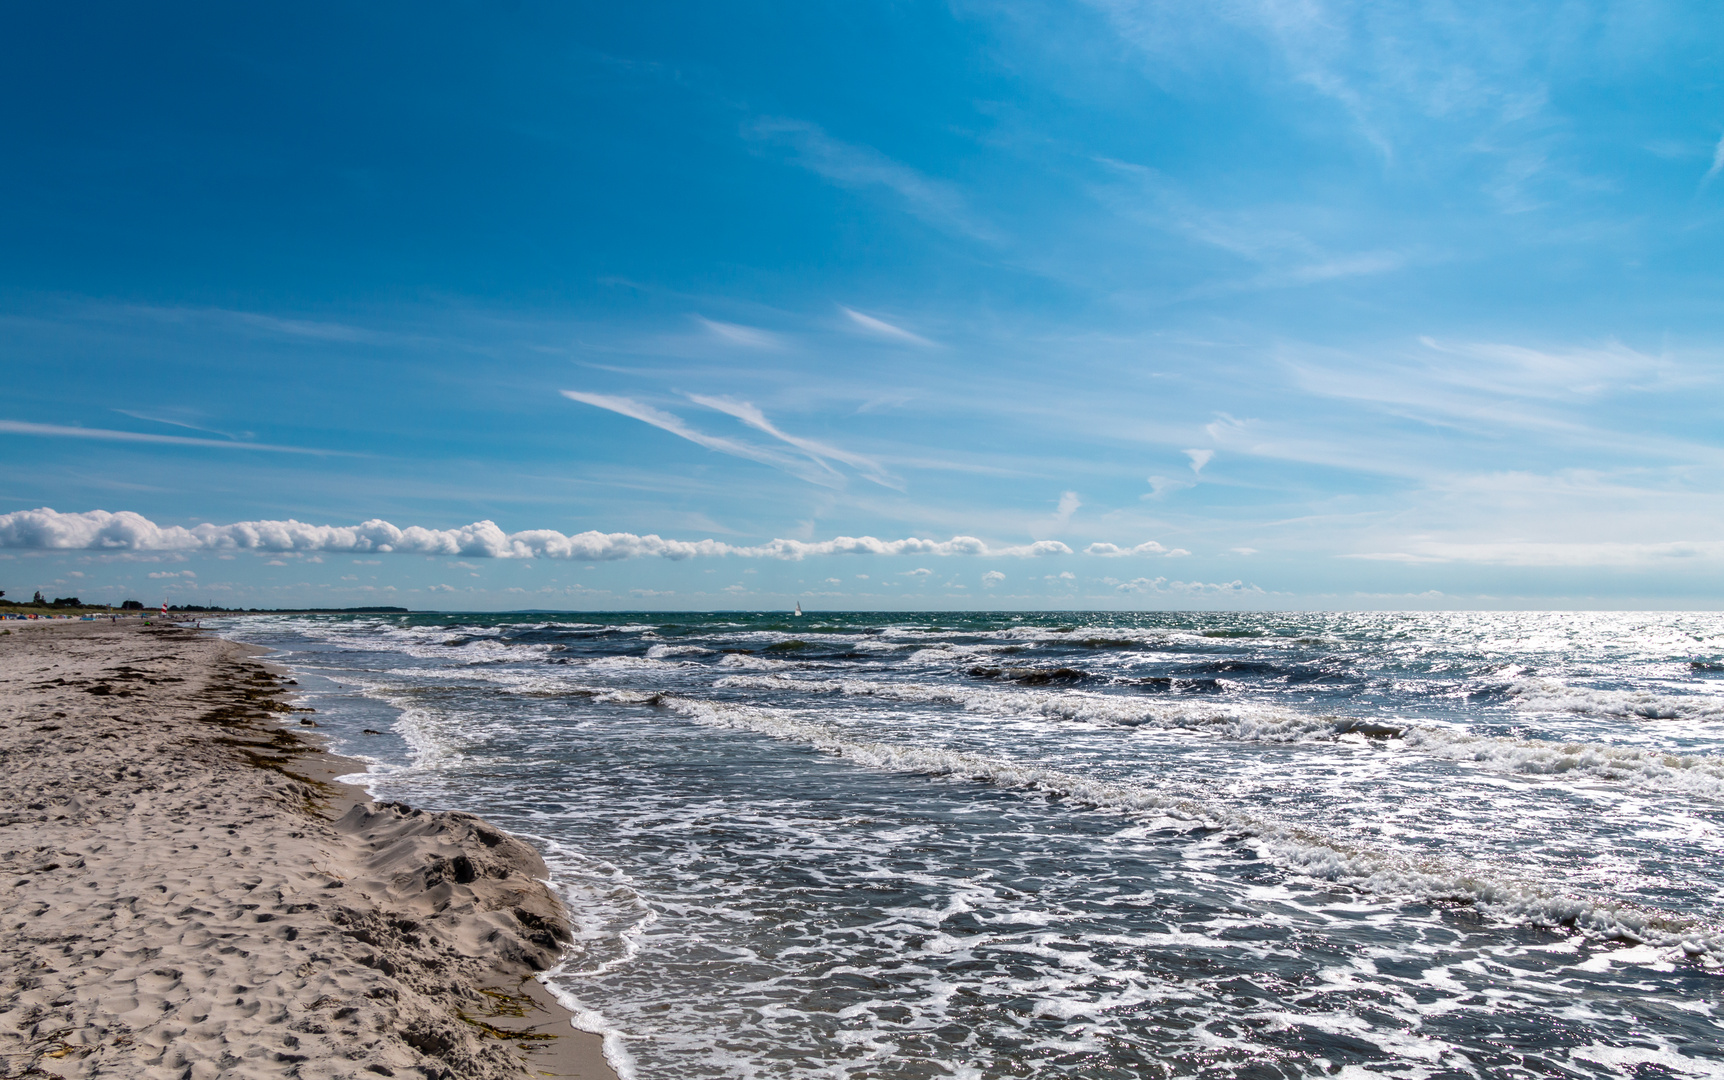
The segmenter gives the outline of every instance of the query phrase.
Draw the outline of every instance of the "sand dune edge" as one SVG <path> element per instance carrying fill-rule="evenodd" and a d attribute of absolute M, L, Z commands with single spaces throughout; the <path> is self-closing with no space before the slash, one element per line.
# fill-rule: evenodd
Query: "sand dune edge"
<path fill-rule="evenodd" d="M 296 727 L 278 676 L 253 658 L 256 649 L 195 631 L 122 622 L 18 625 L 0 643 L 0 1076 L 275 1077 L 612 1078 L 596 1037 L 571 1029 L 568 1015 L 531 976 L 553 964 L 570 934 L 561 905 L 542 882 L 547 870 L 532 847 L 470 815 L 369 803 L 359 789 L 329 781 L 363 766 L 324 753 Z"/>

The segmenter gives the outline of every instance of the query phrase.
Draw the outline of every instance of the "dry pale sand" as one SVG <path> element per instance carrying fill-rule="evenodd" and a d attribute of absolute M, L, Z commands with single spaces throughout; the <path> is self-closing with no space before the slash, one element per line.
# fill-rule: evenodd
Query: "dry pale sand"
<path fill-rule="evenodd" d="M 256 650 L 194 631 L 123 622 L 7 624 L 0 640 L 0 1076 L 153 1077 L 346 1077 L 513 1078 L 531 1075 L 613 1078 L 594 1036 L 577 1031 L 531 975 L 553 963 L 568 935 L 562 909 L 544 884 L 545 866 L 531 847 L 471 816 L 368 803 L 359 789 L 327 782 L 359 764 L 322 754 L 306 738 L 279 692 L 279 678 L 250 657 Z"/>

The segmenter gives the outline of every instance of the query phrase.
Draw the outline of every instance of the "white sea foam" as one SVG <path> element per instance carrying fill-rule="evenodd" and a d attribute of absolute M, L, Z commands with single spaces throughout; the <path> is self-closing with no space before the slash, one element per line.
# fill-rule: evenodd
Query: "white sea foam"
<path fill-rule="evenodd" d="M 692 661 L 654 658 L 649 656 L 633 656 L 625 655 L 596 657 L 589 660 L 576 660 L 573 666 L 592 672 L 642 673 L 689 665 Z"/>
<path fill-rule="evenodd" d="M 718 663 L 719 667 L 762 672 L 775 671 L 797 667 L 793 662 L 744 653 L 728 653 Z"/>
<path fill-rule="evenodd" d="M 919 648 L 904 659 L 904 663 L 921 664 L 948 664 L 980 657 L 994 657 L 1004 652 L 1019 650 L 1021 646 L 1014 644 L 980 644 L 938 643 Z"/>
<path fill-rule="evenodd" d="M 1406 745 L 1446 760 L 1476 763 L 1517 773 L 1552 776 L 1581 776 L 1717 798 L 1724 797 L 1724 759 L 1711 755 L 1679 755 L 1648 748 L 1587 743 L 1569 743 L 1477 735 L 1456 729 L 1417 725 L 1404 730 L 1400 738 Z"/>
<path fill-rule="evenodd" d="M 1276 706 L 1232 703 L 1180 698 L 1151 699 L 1077 691 L 1013 691 L 919 683 L 899 683 L 854 679 L 812 679 L 743 675 L 723 677 L 714 685 L 720 688 L 763 689 L 807 693 L 828 693 L 870 697 L 897 702 L 956 705 L 968 711 L 998 715 L 1038 716 L 1056 720 L 1102 724 L 1217 730 L 1233 738 L 1277 742 L 1330 737 L 1360 728 L 1361 722 L 1347 718 L 1316 716 Z"/>
<path fill-rule="evenodd" d="M 712 654 L 714 650 L 700 646 L 692 645 L 670 645 L 660 644 L 651 646 L 646 653 L 647 658 L 657 660 L 682 656 L 699 656 Z"/>
<path fill-rule="evenodd" d="M 729 676 L 716 681 L 715 687 L 841 694 L 910 703 L 945 704 L 988 715 L 1041 717 L 1061 721 L 1207 731 L 1236 739 L 1265 742 L 1328 741 L 1347 734 L 1364 734 L 1397 741 L 1402 745 L 1440 758 L 1524 775 L 1586 777 L 1711 797 L 1724 797 L 1724 758 L 1712 755 L 1680 755 L 1652 748 L 1584 743 L 1568 743 L 1475 734 L 1456 727 L 1309 714 L 1268 704 L 1213 702 L 1197 699 L 1150 700 L 1082 691 L 1017 691 L 848 679 L 809 679 L 775 676 Z"/>
<path fill-rule="evenodd" d="M 1704 1078 L 1717 1078 L 1719 1072 L 1714 1061 L 1682 1055 L 1672 1047 L 1615 1046 L 1594 1042 L 1571 1052 L 1574 1058 L 1612 1067 L 1617 1074 L 1626 1077 L 1635 1077 L 1653 1075 Z"/>
<path fill-rule="evenodd" d="M 626 1046 L 628 1034 L 608 1020 L 601 1012 L 590 1007 L 573 992 L 555 981 L 561 974 L 560 969 L 554 968 L 537 976 L 560 1004 L 572 1014 L 572 1024 L 579 1030 L 601 1036 L 603 1055 L 620 1080 L 638 1080 L 637 1062 Z"/>
<path fill-rule="evenodd" d="M 1637 718 L 1655 720 L 1724 721 L 1724 698 L 1697 694 L 1656 694 L 1646 691 L 1605 690 L 1571 686 L 1558 680 L 1546 679 L 1523 679 L 1511 684 L 1510 693 L 1516 708 L 1528 712 L 1557 713 L 1610 718 Z"/>
<path fill-rule="evenodd" d="M 854 739 L 828 724 L 813 723 L 776 710 L 657 694 L 616 693 L 612 700 L 661 705 L 704 725 L 752 731 L 807 745 L 858 764 L 889 771 L 953 777 L 1038 793 L 1088 806 L 1150 816 L 1189 827 L 1216 827 L 1255 845 L 1262 856 L 1297 873 L 1351 886 L 1365 892 L 1427 902 L 1462 902 L 1499 919 L 1537 926 L 1569 926 L 1595 937 L 1656 945 L 1714 967 L 1724 963 L 1724 931 L 1687 917 L 1610 898 L 1568 893 L 1551 884 L 1498 876 L 1490 869 L 1456 864 L 1433 856 L 1410 856 L 1326 836 L 1308 827 L 1291 825 L 1186 794 L 1160 791 L 1138 784 L 1101 780 L 1059 770 L 962 751 Z"/>
<path fill-rule="evenodd" d="M 545 850 L 554 885 L 561 894 L 574 936 L 574 942 L 555 970 L 560 977 L 589 979 L 605 975 L 631 962 L 640 953 L 642 936 L 658 916 L 619 869 L 610 863 L 595 859 L 547 836 L 531 835 Z"/>

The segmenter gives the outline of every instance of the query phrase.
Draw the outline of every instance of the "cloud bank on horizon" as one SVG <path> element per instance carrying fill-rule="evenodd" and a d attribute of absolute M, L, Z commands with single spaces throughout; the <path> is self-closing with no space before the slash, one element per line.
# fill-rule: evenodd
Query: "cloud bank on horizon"
<path fill-rule="evenodd" d="M 8 376 L 0 423 L 0 587 L 123 588 L 130 560 L 262 555 L 147 581 L 275 603 L 435 586 L 475 607 L 516 606 L 537 561 L 601 567 L 557 603 L 741 604 L 819 585 L 838 602 L 1060 607 L 1202 603 L 1310 606 L 1717 606 L 1724 603 L 1724 336 L 1716 320 L 1716 254 L 1724 240 L 1724 85 L 1715 77 L 1724 24 L 1702 0 L 1318 1 L 1180 5 L 1131 0 L 783 7 L 769 4 L 573 9 L 536 1 L 458 10 L 384 2 L 264 12 L 240 6 L 181 16 L 118 8 L 93 21 L 49 4 L 22 11 L 0 47 L 0 197 L 0 357 Z M 906 575 L 921 556 L 954 556 L 938 574 Z"/>
<path fill-rule="evenodd" d="M 650 556 L 674 560 L 708 557 L 764 558 L 794 561 L 826 555 L 1030 557 L 1074 554 L 1072 547 L 1054 540 L 993 547 L 974 537 L 956 536 L 944 541 L 916 538 L 884 540 L 869 536 L 813 541 L 775 539 L 759 545 L 737 545 L 711 539 L 684 541 L 631 533 L 588 531 L 568 536 L 554 530 L 526 530 L 508 534 L 488 519 L 455 529 L 401 528 L 376 518 L 354 526 L 316 525 L 289 519 L 163 527 L 134 512 L 93 511 L 70 513 L 41 508 L 0 515 L 0 549 L 51 551 L 144 552 L 230 551 L 383 553 L 506 559 L 551 559 L 604 562 Z M 1148 541 L 1126 549 L 1110 543 L 1091 543 L 1083 554 L 1107 557 L 1128 555 L 1176 557 L 1190 553 Z"/>

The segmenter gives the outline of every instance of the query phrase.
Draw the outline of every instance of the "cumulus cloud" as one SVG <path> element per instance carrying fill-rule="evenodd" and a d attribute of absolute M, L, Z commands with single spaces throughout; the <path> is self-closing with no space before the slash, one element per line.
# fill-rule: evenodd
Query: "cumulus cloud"
<path fill-rule="evenodd" d="M 1005 580 L 1006 576 L 1003 572 L 997 571 L 990 571 L 982 575 L 982 582 L 985 587 L 991 587 L 996 586 Z"/>
<path fill-rule="evenodd" d="M 1093 543 L 1083 550 L 1086 555 L 1110 557 L 1164 555 L 1170 553 L 1163 545 L 1154 541 L 1146 541 L 1133 547 L 1126 548 L 1112 543 L 1101 542 Z"/>
<path fill-rule="evenodd" d="M 0 548 L 126 552 L 255 551 L 295 556 L 310 552 L 399 553 L 476 558 L 543 558 L 594 562 L 653 556 L 677 560 L 702 557 L 770 558 L 791 561 L 828 555 L 1041 557 L 1073 554 L 1071 548 L 1057 540 L 992 548 L 976 537 L 882 539 L 843 536 L 821 541 L 775 539 L 759 545 L 736 545 L 712 539 L 685 541 L 624 532 L 563 534 L 554 530 L 527 530 L 508 534 L 489 520 L 451 529 L 401 528 L 376 518 L 354 526 L 315 525 L 290 519 L 243 522 L 227 525 L 161 526 L 134 512 L 92 511 L 66 514 L 45 508 L 0 515 Z"/>
<path fill-rule="evenodd" d="M 1144 594 L 1215 595 L 1264 595 L 1264 590 L 1253 584 L 1246 584 L 1239 580 L 1223 583 L 1212 583 L 1171 581 L 1164 577 L 1139 578 L 1126 582 L 1117 583 L 1115 587 L 1117 592 Z"/>

